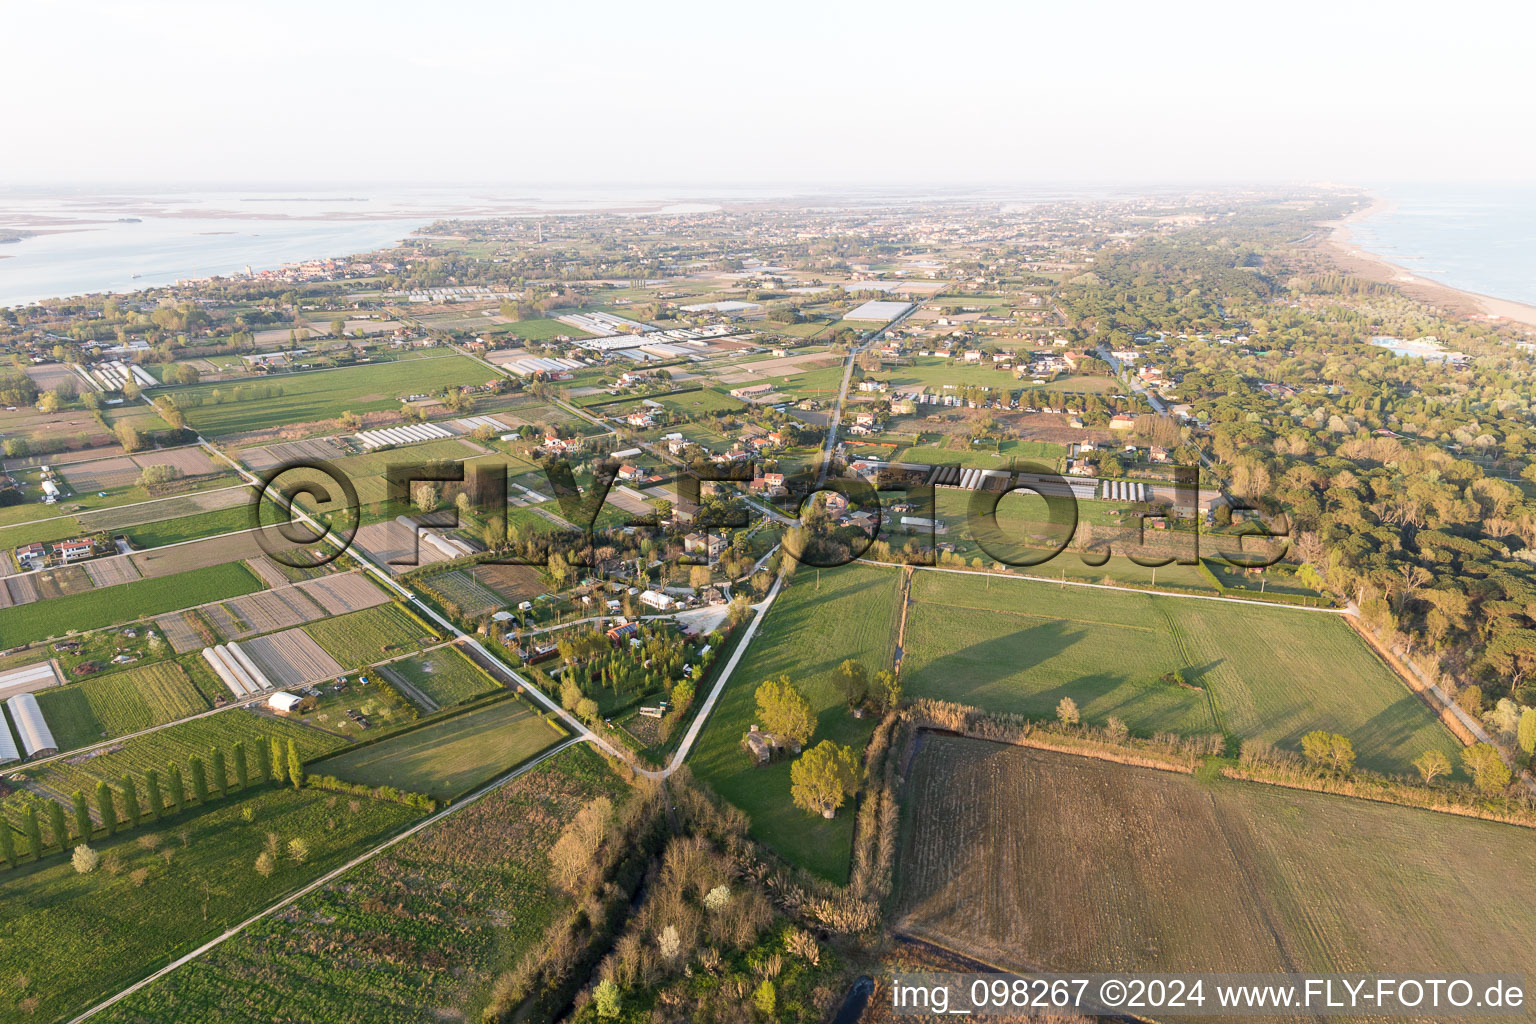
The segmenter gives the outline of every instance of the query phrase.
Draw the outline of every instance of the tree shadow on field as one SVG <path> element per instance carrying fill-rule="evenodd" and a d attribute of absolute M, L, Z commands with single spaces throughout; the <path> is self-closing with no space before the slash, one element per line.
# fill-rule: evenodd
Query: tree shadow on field
<path fill-rule="evenodd" d="M 1405 693 L 1360 724 L 1352 728 L 1341 722 L 1324 721 L 1310 714 L 1300 720 L 1295 728 L 1276 743 L 1298 750 L 1302 736 L 1315 729 L 1337 731 L 1348 736 L 1356 749 L 1358 764 L 1363 768 L 1387 772 L 1411 772 L 1408 760 L 1421 754 L 1431 744 L 1427 740 L 1417 746 L 1407 746 L 1433 718 L 1416 696 Z M 1400 749 L 1405 753 L 1401 760 L 1391 755 Z M 1460 770 L 1458 761 L 1453 757 L 1453 768 Z"/>
<path fill-rule="evenodd" d="M 933 659 L 921 670 L 920 681 L 914 680 L 914 692 L 921 691 L 922 695 L 965 703 L 972 702 L 977 693 L 1023 670 L 1050 660 L 1071 648 L 1087 632 L 1058 621 L 1049 621 L 1044 623 L 988 639 L 980 643 L 950 651 Z M 907 639 L 911 642 L 911 622 Z"/>

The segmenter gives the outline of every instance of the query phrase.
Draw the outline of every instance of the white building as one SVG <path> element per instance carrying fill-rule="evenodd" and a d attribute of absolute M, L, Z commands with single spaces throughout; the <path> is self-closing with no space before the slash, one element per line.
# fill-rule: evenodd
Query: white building
<path fill-rule="evenodd" d="M 294 694 L 286 692 L 279 692 L 271 695 L 267 701 L 268 706 L 278 713 L 291 714 L 302 702 L 302 698 Z"/>

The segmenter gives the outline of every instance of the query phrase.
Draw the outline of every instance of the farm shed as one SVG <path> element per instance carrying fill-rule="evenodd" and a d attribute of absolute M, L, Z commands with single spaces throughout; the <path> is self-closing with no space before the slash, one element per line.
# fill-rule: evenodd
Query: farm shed
<path fill-rule="evenodd" d="M 271 695 L 267 702 L 268 706 L 279 713 L 290 714 L 302 703 L 303 698 L 287 692 L 279 692 Z"/>
<path fill-rule="evenodd" d="M 24 693 L 11 698 L 7 703 L 23 746 L 28 757 L 57 753 L 57 746 L 36 698 L 30 693 Z"/>
<path fill-rule="evenodd" d="M 669 611 L 676 602 L 670 595 L 656 591 L 646 591 L 639 596 L 640 603 L 660 611 Z"/>

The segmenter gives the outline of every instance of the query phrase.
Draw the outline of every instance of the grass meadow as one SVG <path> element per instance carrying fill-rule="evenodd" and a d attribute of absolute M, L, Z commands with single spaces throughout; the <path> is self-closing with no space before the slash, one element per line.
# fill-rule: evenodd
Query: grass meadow
<path fill-rule="evenodd" d="M 399 674 L 418 690 L 441 707 L 447 707 L 498 689 L 498 683 L 454 647 L 446 647 L 390 663 L 388 669 Z"/>
<path fill-rule="evenodd" d="M 1455 761 L 1459 743 L 1338 616 L 1287 608 L 1056 586 L 1046 583 L 918 571 L 912 586 L 902 678 L 907 695 L 952 700 L 992 710 L 1050 719 L 1063 696 L 1076 700 L 1085 721 L 1101 725 L 1110 715 L 1123 719 L 1135 733 L 1221 731 L 1233 739 L 1261 738 L 1295 750 L 1304 733 L 1320 728 L 1350 736 L 1362 767 L 1387 772 L 1411 773 L 1411 761 L 1426 749 L 1442 749 Z M 1158 677 L 1177 669 L 1194 689 L 1161 683 Z"/>
<path fill-rule="evenodd" d="M 875 720 L 852 718 L 832 680 L 832 670 L 848 657 L 862 661 L 871 674 L 891 666 L 895 648 L 900 571 L 857 564 L 818 571 L 803 566 L 776 600 L 722 694 L 688 762 L 698 777 L 752 818 L 752 834 L 792 862 L 840 883 L 847 881 L 854 819 L 847 806 L 831 821 L 805 813 L 790 802 L 790 760 L 758 768 L 741 748 L 742 737 L 756 720 L 755 691 L 760 683 L 787 674 L 808 698 L 817 722 L 811 746 L 826 738 L 863 749 Z"/>
<path fill-rule="evenodd" d="M 443 799 L 456 797 L 506 771 L 558 741 L 562 735 L 521 700 L 507 699 L 330 757 L 311 766 L 313 772 L 372 787 L 386 786 Z"/>
<path fill-rule="evenodd" d="M 239 383 L 199 385 L 181 390 L 181 394 L 200 397 L 203 404 L 184 409 L 189 425 L 208 436 L 234 435 L 267 428 L 335 418 L 345 411 L 361 413 L 396 409 L 406 394 L 429 393 L 447 386 L 485 383 L 495 372 L 466 357 L 449 355 L 270 377 L 247 383 L 257 387 L 281 385 L 284 394 L 273 398 L 236 401 L 232 397 Z M 219 404 L 214 404 L 212 392 L 218 390 L 227 397 Z"/>

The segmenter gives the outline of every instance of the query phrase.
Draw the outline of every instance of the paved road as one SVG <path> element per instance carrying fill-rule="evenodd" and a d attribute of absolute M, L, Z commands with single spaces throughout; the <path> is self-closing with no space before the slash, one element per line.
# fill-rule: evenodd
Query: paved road
<path fill-rule="evenodd" d="M 837 441 L 837 434 L 851 381 L 852 372 L 858 356 L 882 338 L 884 334 L 912 315 L 919 306 L 913 302 L 905 312 L 882 327 L 872 332 L 851 350 L 845 368 L 837 400 L 829 418 L 827 437 L 822 449 L 822 462 L 817 481 L 818 486 L 824 483 L 829 473 Z"/>

